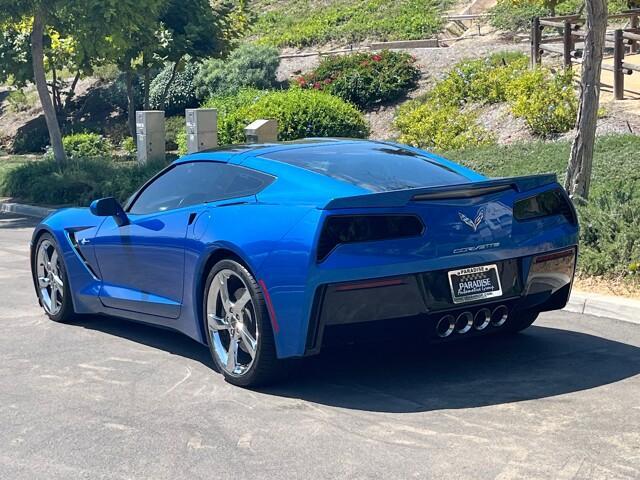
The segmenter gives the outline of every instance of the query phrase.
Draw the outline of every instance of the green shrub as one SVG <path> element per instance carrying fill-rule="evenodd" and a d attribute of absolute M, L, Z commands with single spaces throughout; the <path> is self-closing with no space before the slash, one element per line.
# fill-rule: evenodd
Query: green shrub
<path fill-rule="evenodd" d="M 430 148 L 438 150 L 465 148 L 471 146 L 487 145 L 494 142 L 490 132 L 476 124 L 476 116 L 472 113 L 463 113 L 455 106 L 437 106 L 430 102 L 415 107 L 411 105 L 400 108 L 395 121 L 395 126 L 401 133 L 399 138 L 400 142 L 423 148 Z"/>
<path fill-rule="evenodd" d="M 242 88 L 249 87 L 260 89 L 272 89 L 278 84 L 276 74 L 280 63 L 279 52 L 275 47 L 247 44 L 243 44 L 232 52 L 227 59 L 209 59 L 202 64 L 194 80 L 197 97 L 203 100 L 217 94 L 232 93 Z"/>
<path fill-rule="evenodd" d="M 91 133 L 78 133 L 64 136 L 62 140 L 66 155 L 69 160 L 83 160 L 95 158 L 109 158 L 113 156 L 113 146 L 109 140 L 97 134 Z M 49 149 L 45 155 L 45 159 L 49 160 L 53 160 L 53 152 Z"/>
<path fill-rule="evenodd" d="M 273 0 L 259 0 L 253 3 L 255 11 L 262 12 L 253 28 L 254 36 L 258 37 L 259 42 L 280 47 L 285 46 L 301 47 L 335 42 L 342 44 L 373 39 L 383 40 L 418 39 L 428 38 L 437 34 L 442 28 L 442 13 L 453 3 L 448 0 L 401 0 L 394 2 L 387 0 L 329 0 L 313 2 L 306 0 L 289 0 L 285 2 L 273 2 Z"/>
<path fill-rule="evenodd" d="M 181 131 L 185 131 L 185 116 L 174 116 L 166 118 L 165 122 L 166 142 L 166 151 L 173 151 L 178 149 L 178 137 Z"/>
<path fill-rule="evenodd" d="M 361 108 L 369 108 L 377 104 L 394 101 L 404 96 L 410 91 L 416 88 L 421 72 L 414 64 L 416 59 L 407 53 L 386 50 L 379 53 L 358 53 L 347 55 L 328 57 L 322 60 L 318 67 L 311 72 L 296 78 L 295 83 L 302 88 L 306 88 L 326 91 L 354 104 Z"/>
<path fill-rule="evenodd" d="M 196 107 L 197 103 L 194 79 L 199 69 L 199 64 L 187 59 L 182 68 L 178 70 L 172 83 L 168 91 L 165 103 L 162 106 L 162 95 L 165 88 L 171 77 L 173 69 L 173 65 L 166 66 L 151 82 L 149 94 L 150 105 L 152 109 L 165 110 L 167 115 L 184 114 L 184 109 Z"/>
<path fill-rule="evenodd" d="M 530 29 L 532 17 L 541 17 L 553 15 L 569 15 L 578 12 L 584 2 L 581 0 L 569 0 L 559 1 L 555 7 L 555 13 L 549 7 L 550 2 L 541 0 L 499 0 L 489 11 L 491 25 L 500 30 L 512 32 L 527 31 Z M 629 2 L 626 0 L 613 0 L 608 3 L 608 9 L 609 13 L 616 13 L 629 8 Z"/>
<path fill-rule="evenodd" d="M 120 164 L 104 159 L 93 158 L 80 161 L 72 160 L 61 170 L 53 160 L 47 160 L 26 163 L 11 170 L 6 174 L 3 187 L 4 194 L 26 202 L 49 205 L 88 205 L 93 199 L 109 196 L 113 196 L 123 202 L 164 165 L 156 164 L 149 164 L 141 167 L 136 164 Z"/>
<path fill-rule="evenodd" d="M 37 94 L 34 92 L 26 92 L 22 89 L 10 91 L 7 97 L 7 101 L 9 106 L 9 110 L 13 112 L 20 112 L 28 110 L 34 107 L 38 101 Z"/>
<path fill-rule="evenodd" d="M 577 96 L 572 83 L 573 79 L 572 72 L 553 74 L 547 69 L 539 68 L 524 72 L 507 86 L 507 94 L 512 112 L 515 116 L 523 118 L 531 130 L 536 134 L 544 136 L 567 131 L 573 127 L 576 121 L 578 102 Z"/>
<path fill-rule="evenodd" d="M 615 188 L 599 194 L 593 195 L 587 204 L 578 208 L 580 218 L 581 230 L 580 236 L 581 244 L 579 268 L 581 272 L 590 275 L 624 276 L 631 272 L 637 273 L 640 259 L 640 196 L 627 184 L 623 184 Z"/>
<path fill-rule="evenodd" d="M 244 143 L 244 127 L 258 119 L 276 119 L 278 123 L 280 140 L 292 140 L 307 137 L 355 137 L 362 138 L 368 136 L 368 128 L 364 117 L 356 108 L 340 99 L 327 93 L 314 90 L 293 89 L 284 91 L 260 91 L 248 88 L 233 95 L 213 96 L 203 107 L 218 109 L 218 141 L 222 144 Z"/>
<path fill-rule="evenodd" d="M 132 160 L 136 158 L 137 154 L 137 148 L 136 141 L 131 136 L 127 136 L 121 141 L 120 147 L 123 151 L 127 159 Z"/>
<path fill-rule="evenodd" d="M 507 86 L 527 69 L 528 61 L 527 57 L 519 52 L 503 52 L 494 54 L 484 59 L 466 60 L 455 65 L 442 81 L 438 82 L 434 88 L 429 92 L 428 97 L 438 105 L 461 106 L 467 103 L 493 104 L 506 101 Z"/>

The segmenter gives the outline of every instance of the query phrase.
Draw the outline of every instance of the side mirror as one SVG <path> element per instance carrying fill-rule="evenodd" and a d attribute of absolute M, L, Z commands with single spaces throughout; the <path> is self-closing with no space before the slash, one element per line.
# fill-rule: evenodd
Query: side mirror
<path fill-rule="evenodd" d="M 121 226 L 129 224 L 129 220 L 124 210 L 115 198 L 111 197 L 107 197 L 93 201 L 90 206 L 90 210 L 93 215 L 101 217 L 109 216 L 114 218 L 118 226 Z"/>

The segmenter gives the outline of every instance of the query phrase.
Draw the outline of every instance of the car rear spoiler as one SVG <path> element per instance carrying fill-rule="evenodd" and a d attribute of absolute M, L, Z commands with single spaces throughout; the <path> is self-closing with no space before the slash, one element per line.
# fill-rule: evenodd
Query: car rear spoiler
<path fill-rule="evenodd" d="M 331 200 L 324 208 L 325 210 L 334 209 L 384 207 L 394 207 L 403 206 L 412 201 L 424 201 L 450 199 L 471 198 L 512 189 L 518 192 L 523 192 L 552 184 L 557 184 L 557 177 L 554 173 L 537 175 L 505 178 L 499 178 L 478 182 L 473 182 L 461 184 L 418 188 L 385 192 L 338 198 Z"/>

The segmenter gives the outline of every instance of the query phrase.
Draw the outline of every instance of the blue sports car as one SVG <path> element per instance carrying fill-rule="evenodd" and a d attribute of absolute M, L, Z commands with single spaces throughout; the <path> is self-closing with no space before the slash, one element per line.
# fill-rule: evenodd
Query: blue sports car
<path fill-rule="evenodd" d="M 209 347 L 216 367 L 233 385 L 252 386 L 269 382 L 281 369 L 283 359 L 317 354 L 327 343 L 399 336 L 399 332 L 429 342 L 448 341 L 501 332 L 516 332 L 531 326 L 540 312 L 564 308 L 571 290 L 577 254 L 578 224 L 575 209 L 554 175 L 490 179 L 433 154 L 400 144 L 360 140 L 310 139 L 288 143 L 231 146 L 182 157 L 147 182 L 123 207 L 112 197 L 94 201 L 89 208 L 61 209 L 40 222 L 33 234 L 31 261 L 34 283 L 40 303 L 51 320 L 66 322 L 78 314 L 106 314 L 178 330 Z"/>

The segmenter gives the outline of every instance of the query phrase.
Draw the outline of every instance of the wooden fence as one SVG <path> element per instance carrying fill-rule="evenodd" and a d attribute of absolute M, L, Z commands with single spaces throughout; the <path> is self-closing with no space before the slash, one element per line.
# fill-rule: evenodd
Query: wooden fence
<path fill-rule="evenodd" d="M 562 55 L 564 68 L 571 68 L 574 63 L 581 64 L 582 50 L 580 46 L 586 35 L 584 28 L 585 20 L 579 15 L 560 16 L 541 18 L 537 17 L 533 19 L 531 30 L 531 67 L 534 68 L 541 63 L 542 56 L 549 53 Z M 603 64 L 602 68 L 613 72 L 615 98 L 620 100 L 624 99 L 624 80 L 626 76 L 640 71 L 640 65 L 625 62 L 625 54 L 630 53 L 636 53 L 640 51 L 640 9 L 634 9 L 608 16 L 608 22 L 614 21 L 621 22 L 626 19 L 628 26 L 607 31 L 605 42 L 606 54 L 610 56 L 611 48 L 613 52 L 613 65 Z M 543 35 L 545 30 L 553 29 L 553 35 Z"/>

